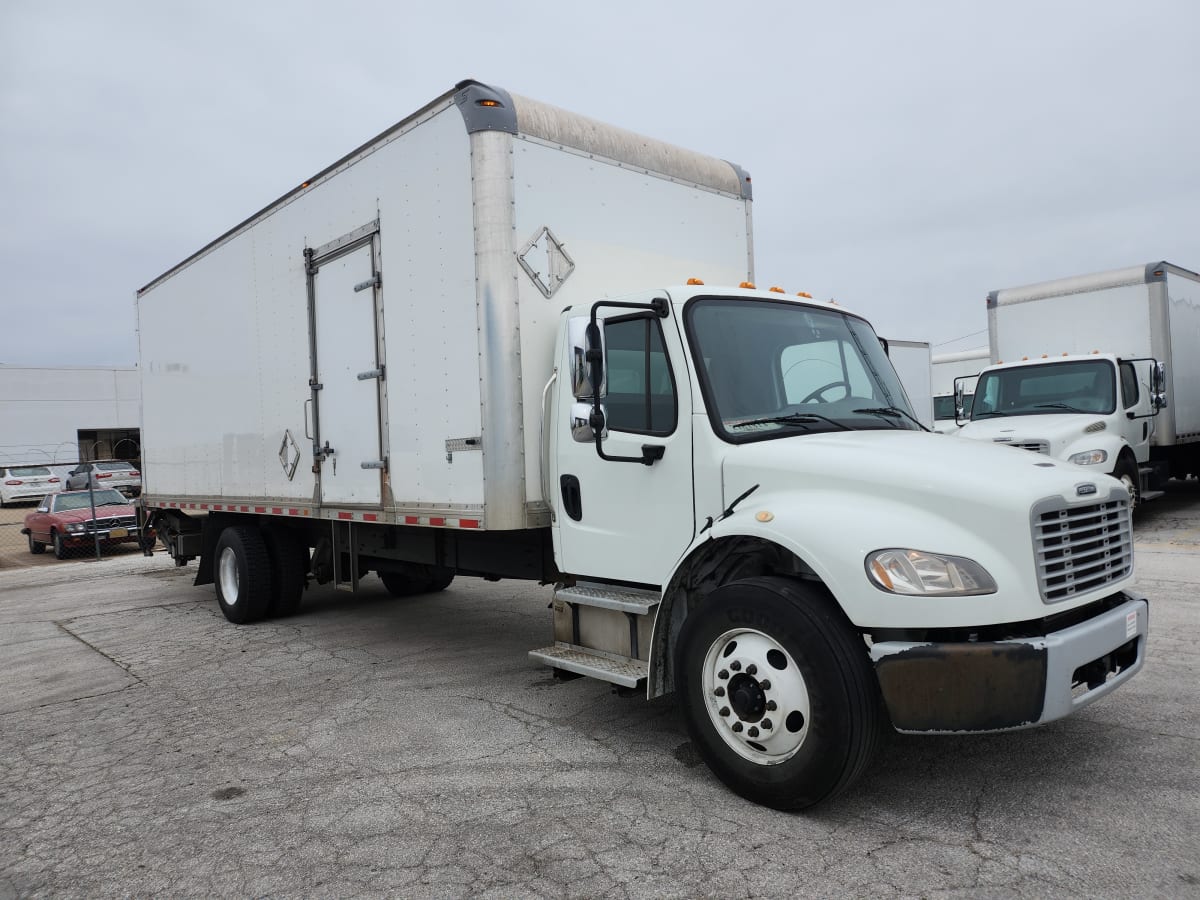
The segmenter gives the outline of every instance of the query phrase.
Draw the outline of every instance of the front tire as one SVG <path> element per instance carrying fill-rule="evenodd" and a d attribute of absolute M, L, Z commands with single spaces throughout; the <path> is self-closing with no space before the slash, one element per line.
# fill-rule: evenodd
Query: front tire
<path fill-rule="evenodd" d="M 883 724 L 881 696 L 864 644 L 826 591 L 795 580 L 776 577 L 756 577 L 720 586 L 686 619 L 676 648 L 675 677 L 687 728 L 701 757 L 724 783 L 746 799 L 777 809 L 804 809 L 844 791 L 861 776 L 875 752 Z"/>
<path fill-rule="evenodd" d="M 1140 481 L 1136 464 L 1126 459 L 1120 462 L 1111 475 L 1116 478 L 1124 485 L 1130 496 L 1130 512 L 1137 509 L 1141 502 Z"/>
<path fill-rule="evenodd" d="M 51 530 L 51 540 L 53 548 L 53 554 L 57 560 L 64 560 L 68 558 L 69 552 L 63 541 L 60 533 L 55 530 Z"/>
<path fill-rule="evenodd" d="M 214 556 L 214 579 L 219 605 L 226 618 L 236 624 L 247 624 L 261 619 L 266 615 L 271 601 L 273 580 L 269 554 L 262 534 L 256 527 L 232 526 L 224 529 L 218 539 Z"/>

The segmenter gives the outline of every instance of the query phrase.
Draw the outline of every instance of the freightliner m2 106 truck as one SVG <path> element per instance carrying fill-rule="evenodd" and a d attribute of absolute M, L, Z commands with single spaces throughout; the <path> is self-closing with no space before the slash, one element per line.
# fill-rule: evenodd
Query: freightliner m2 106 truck
<path fill-rule="evenodd" d="M 143 517 L 155 525 L 179 565 L 198 558 L 197 584 L 214 583 L 221 611 L 236 624 L 295 613 L 309 580 L 353 591 L 373 572 L 395 596 L 443 590 L 456 576 L 527 579 L 553 586 L 552 640 L 530 656 L 556 669 L 659 695 L 675 693 L 697 750 L 721 779 L 749 799 L 780 808 L 807 807 L 847 787 L 864 771 L 883 728 L 935 734 L 1021 728 L 1057 719 L 1115 689 L 1144 661 L 1148 604 L 1134 593 L 1128 492 L 1118 483 L 1044 458 L 926 433 L 915 423 L 898 379 L 868 321 L 834 304 L 752 287 L 750 179 L 737 166 L 623 131 L 483 84 L 466 81 L 254 215 L 137 292 L 143 403 Z"/>
<path fill-rule="evenodd" d="M 979 373 L 968 422 L 957 436 L 1031 450 L 1077 465 L 1079 473 L 1105 472 L 1124 482 L 1133 504 L 1157 497 L 1168 478 L 1200 473 L 1200 275 L 1162 261 L 1145 265 L 993 292 L 988 298 L 991 363 Z"/>

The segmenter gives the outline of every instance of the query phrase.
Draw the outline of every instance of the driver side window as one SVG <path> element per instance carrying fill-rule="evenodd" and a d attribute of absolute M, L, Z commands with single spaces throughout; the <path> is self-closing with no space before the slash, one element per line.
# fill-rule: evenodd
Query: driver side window
<path fill-rule="evenodd" d="M 873 397 L 872 383 L 854 347 L 840 340 L 828 340 L 788 346 L 781 352 L 780 365 L 787 404 L 838 401 L 850 396 Z"/>

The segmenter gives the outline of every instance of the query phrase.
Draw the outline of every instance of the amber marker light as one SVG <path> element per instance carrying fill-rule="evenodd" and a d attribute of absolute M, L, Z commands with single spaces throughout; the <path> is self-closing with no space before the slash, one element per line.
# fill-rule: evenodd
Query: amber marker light
<path fill-rule="evenodd" d="M 700 279 L 692 277 L 688 279 L 686 283 L 688 285 L 704 285 L 704 281 Z"/>
<path fill-rule="evenodd" d="M 492 99 L 481 99 L 476 101 L 478 106 L 485 107 L 490 107 L 497 108 L 503 106 L 499 101 Z"/>
<path fill-rule="evenodd" d="M 739 288 L 746 289 L 756 289 L 754 282 L 744 281 L 739 284 Z"/>
<path fill-rule="evenodd" d="M 894 585 L 884 566 L 877 560 L 872 560 L 871 567 L 873 573 L 879 581 L 882 584 L 889 590 L 894 590 Z"/>
<path fill-rule="evenodd" d="M 802 298 L 813 299 L 813 295 L 810 293 L 804 291 L 800 291 L 795 295 Z"/>
<path fill-rule="evenodd" d="M 773 286 L 768 289 L 769 292 L 782 293 L 787 293 L 782 287 L 777 286 Z"/>

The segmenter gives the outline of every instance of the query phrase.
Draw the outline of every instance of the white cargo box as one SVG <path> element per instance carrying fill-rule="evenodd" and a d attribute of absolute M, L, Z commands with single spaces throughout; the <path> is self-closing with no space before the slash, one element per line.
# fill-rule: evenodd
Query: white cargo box
<path fill-rule="evenodd" d="M 144 487 L 148 504 L 470 528 L 516 529 L 548 524 L 540 471 L 540 423 L 559 313 L 564 307 L 694 277 L 725 285 L 752 278 L 750 179 L 733 164 L 674 147 L 475 82 L 463 83 L 257 213 L 137 292 L 143 407 Z"/>

